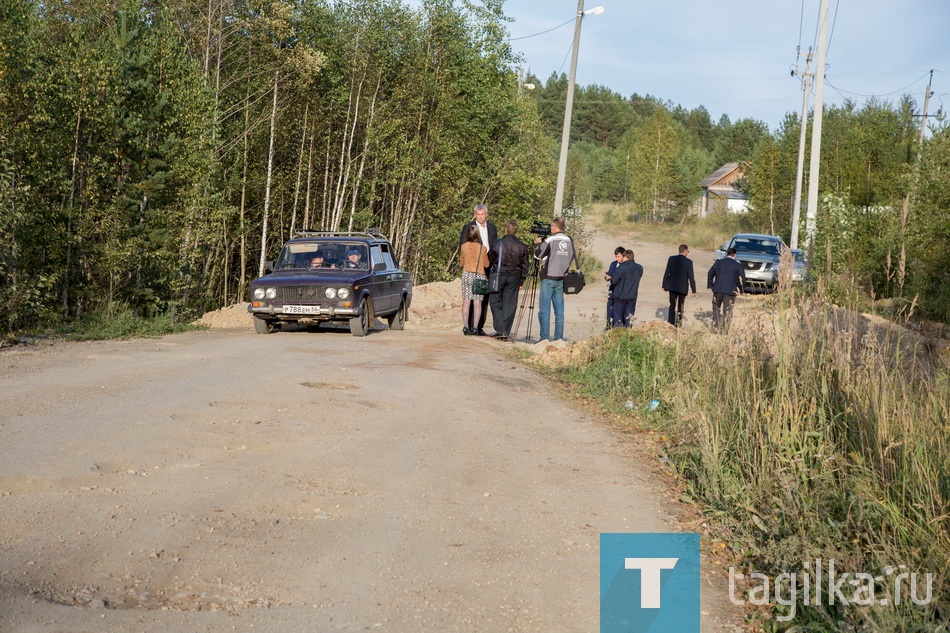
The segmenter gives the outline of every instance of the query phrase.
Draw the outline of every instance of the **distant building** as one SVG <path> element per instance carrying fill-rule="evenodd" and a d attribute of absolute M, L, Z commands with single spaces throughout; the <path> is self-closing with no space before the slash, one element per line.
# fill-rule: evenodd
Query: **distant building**
<path fill-rule="evenodd" d="M 701 182 L 702 194 L 699 207 L 699 216 L 703 218 L 716 213 L 745 213 L 748 209 L 748 196 L 735 185 L 744 178 L 743 165 L 737 162 L 731 162 L 722 166 Z"/>

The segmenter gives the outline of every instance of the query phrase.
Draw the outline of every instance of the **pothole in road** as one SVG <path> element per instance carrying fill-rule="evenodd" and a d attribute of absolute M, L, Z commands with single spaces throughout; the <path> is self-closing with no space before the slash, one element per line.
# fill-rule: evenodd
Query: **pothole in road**
<path fill-rule="evenodd" d="M 359 386 L 350 384 L 342 383 L 316 382 L 304 382 L 300 385 L 310 388 L 328 390 L 352 390 L 359 389 Z"/>
<path fill-rule="evenodd" d="M 109 589 L 98 587 L 84 587 L 65 590 L 49 586 L 28 591 L 31 598 L 59 605 L 94 609 L 157 611 L 221 611 L 230 612 L 247 609 L 268 608 L 290 604 L 280 600 L 276 600 L 259 595 L 253 589 L 239 586 L 220 585 L 199 587 L 194 585 L 168 591 L 157 589 L 151 591 L 140 586 L 125 586 Z"/>

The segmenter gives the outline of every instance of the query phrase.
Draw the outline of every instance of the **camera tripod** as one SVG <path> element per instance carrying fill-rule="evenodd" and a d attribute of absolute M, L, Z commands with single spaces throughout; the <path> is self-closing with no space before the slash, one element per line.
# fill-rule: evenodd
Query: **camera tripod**
<path fill-rule="evenodd" d="M 531 272 L 524 282 L 520 303 L 510 336 L 510 340 L 517 340 L 517 334 L 520 329 L 526 306 L 528 310 L 528 318 L 525 336 L 523 341 L 529 343 L 534 342 L 531 337 L 532 326 L 540 275 L 540 261 L 535 259 L 533 263 Z"/>

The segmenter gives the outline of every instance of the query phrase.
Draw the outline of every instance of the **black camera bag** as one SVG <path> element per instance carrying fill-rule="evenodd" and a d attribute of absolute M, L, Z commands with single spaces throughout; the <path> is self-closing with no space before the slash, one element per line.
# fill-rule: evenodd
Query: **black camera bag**
<path fill-rule="evenodd" d="M 571 270 L 566 273 L 563 279 L 563 288 L 564 294 L 572 295 L 577 294 L 585 287 L 586 283 L 583 272 L 576 270 Z"/>

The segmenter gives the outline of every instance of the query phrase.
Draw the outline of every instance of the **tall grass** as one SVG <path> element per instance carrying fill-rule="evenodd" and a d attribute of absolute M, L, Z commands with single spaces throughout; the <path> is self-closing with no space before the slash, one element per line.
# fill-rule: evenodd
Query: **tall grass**
<path fill-rule="evenodd" d="M 786 294 L 777 298 L 772 308 L 722 336 L 696 330 L 671 337 L 648 336 L 635 330 L 614 330 L 589 359 L 561 372 L 616 411 L 627 401 L 658 397 L 663 404 L 649 416 L 635 411 L 638 423 L 659 425 L 670 439 L 667 453 L 693 495 L 731 527 L 733 549 L 748 570 L 772 574 L 802 571 L 804 562 L 834 559 L 840 571 L 876 574 L 874 599 L 890 598 L 889 606 L 797 605 L 792 623 L 769 620 L 759 624 L 768 630 L 823 631 L 945 631 L 950 617 L 945 571 L 950 565 L 950 381 L 947 362 L 914 335 L 894 326 L 876 325 L 859 314 L 831 306 L 820 289 L 808 299 Z M 933 601 L 926 606 L 914 605 L 904 594 L 900 607 L 894 605 L 892 570 L 902 565 L 910 571 L 933 574 Z"/>

